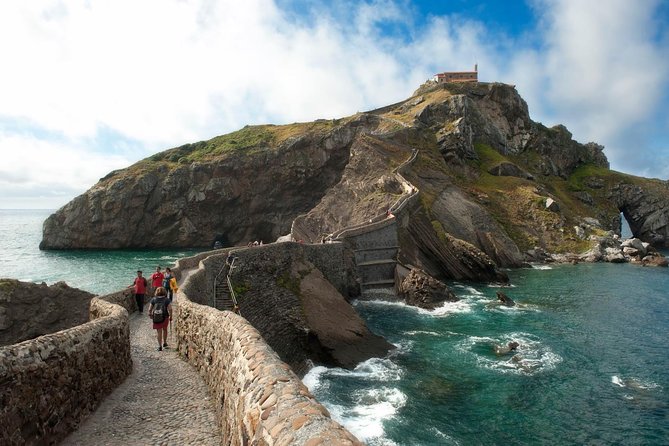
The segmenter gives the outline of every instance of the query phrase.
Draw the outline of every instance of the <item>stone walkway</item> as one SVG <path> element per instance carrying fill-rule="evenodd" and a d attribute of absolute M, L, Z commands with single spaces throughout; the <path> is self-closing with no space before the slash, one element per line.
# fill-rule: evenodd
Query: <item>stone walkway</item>
<path fill-rule="evenodd" d="M 213 405 L 204 382 L 196 370 L 180 358 L 172 347 L 158 352 L 156 334 L 147 315 L 148 305 L 143 316 L 136 312 L 130 316 L 130 330 L 133 371 L 123 384 L 104 400 L 96 412 L 83 422 L 79 429 L 66 438 L 61 445 L 221 445 L 220 429 L 217 424 Z M 168 337 L 168 344 L 175 342 L 171 332 Z"/>

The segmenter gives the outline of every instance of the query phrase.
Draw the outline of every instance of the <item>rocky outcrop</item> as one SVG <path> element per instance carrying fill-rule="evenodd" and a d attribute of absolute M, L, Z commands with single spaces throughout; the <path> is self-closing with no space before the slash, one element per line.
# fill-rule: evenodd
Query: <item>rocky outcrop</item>
<path fill-rule="evenodd" d="M 427 221 L 426 217 L 416 215 L 406 229 L 400 232 L 401 243 L 404 248 L 400 254 L 402 263 L 415 265 L 431 276 L 440 279 L 469 280 L 478 280 L 507 283 L 509 279 L 507 275 L 497 269 L 495 263 L 484 253 L 469 243 L 454 237 L 435 227 Z"/>
<path fill-rule="evenodd" d="M 340 245 L 323 245 L 311 246 L 294 243 L 282 243 L 235 251 L 235 266 L 231 274 L 232 285 L 238 289 L 237 298 L 241 315 L 250 322 L 277 353 L 299 376 L 307 372 L 310 363 L 350 368 L 371 357 L 381 357 L 394 347 L 381 337 L 370 332 L 365 323 L 338 289 L 347 287 L 343 280 L 338 281 L 334 277 L 345 278 L 344 265 Z"/>
<path fill-rule="evenodd" d="M 497 291 L 496 294 L 498 301 L 503 305 L 508 307 L 512 307 L 516 305 L 515 301 L 504 293 L 505 292 Z"/>
<path fill-rule="evenodd" d="M 512 163 L 508 162 L 501 162 L 487 171 L 492 175 L 499 176 L 510 176 L 532 180 L 534 177 L 530 174 L 521 169 L 516 165 Z"/>
<path fill-rule="evenodd" d="M 452 291 L 442 282 L 426 274 L 425 272 L 413 267 L 399 285 L 399 295 L 404 298 L 406 304 L 431 310 L 441 305 L 445 302 L 454 302 L 459 300 Z"/>
<path fill-rule="evenodd" d="M 608 192 L 610 197 L 621 211 L 629 224 L 633 234 L 637 237 L 657 247 L 669 247 L 669 181 L 646 180 L 639 184 L 619 183 L 614 185 Z"/>
<path fill-rule="evenodd" d="M 289 232 L 293 218 L 313 207 L 330 187 L 337 183 L 348 160 L 350 147 L 361 128 L 374 125 L 362 117 L 344 125 L 334 126 L 325 133 L 308 132 L 281 142 L 273 149 L 268 142 L 252 150 L 222 150 L 219 157 L 210 157 L 200 143 L 166 151 L 125 170 L 113 172 L 84 194 L 76 198 L 47 219 L 44 224 L 42 249 L 115 248 L 211 247 L 217 239 L 227 246 L 254 240 L 272 241 Z M 238 131 L 240 139 L 253 128 Z M 180 155 L 177 162 L 171 160 Z"/>
<path fill-rule="evenodd" d="M 62 281 L 48 287 L 44 282 L 40 285 L 11 279 L 0 279 L 0 346 L 12 344 L 35 338 L 39 336 L 73 327 L 88 322 L 89 304 L 94 295 L 78 289 L 70 287 Z"/>
<path fill-rule="evenodd" d="M 553 255 L 551 260 L 563 263 L 584 261 L 591 262 L 627 263 L 628 262 L 641 264 L 645 266 L 655 266 L 666 267 L 668 264 L 667 259 L 651 245 L 636 238 L 621 240 L 619 235 L 610 232 L 604 236 L 591 236 L 591 240 L 596 244 L 588 251 L 582 254 Z"/>

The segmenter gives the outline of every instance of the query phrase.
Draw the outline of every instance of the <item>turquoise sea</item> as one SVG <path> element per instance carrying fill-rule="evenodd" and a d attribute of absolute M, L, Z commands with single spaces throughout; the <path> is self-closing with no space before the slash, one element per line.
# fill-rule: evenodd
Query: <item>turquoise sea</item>
<path fill-rule="evenodd" d="M 173 267 L 177 259 L 194 254 L 202 250 L 122 250 L 114 251 L 92 250 L 56 251 L 40 251 L 38 247 L 41 240 L 43 222 L 54 210 L 8 210 L 0 209 L 0 278 L 11 278 L 38 283 L 45 282 L 49 285 L 58 281 L 65 281 L 68 285 L 98 294 L 104 294 L 119 290 L 133 282 L 137 270 L 141 269 L 146 276 L 150 275 L 159 264 L 162 268 Z"/>
<path fill-rule="evenodd" d="M 397 303 L 358 301 L 356 307 L 374 331 L 398 346 L 389 357 L 372 359 L 351 370 L 315 367 L 303 380 L 335 418 L 369 445 L 669 445 L 669 270 L 625 264 L 582 264 L 547 266 L 509 271 L 513 286 L 503 290 L 519 304 L 514 308 L 499 307 L 495 302 L 496 289 L 485 284 L 450 283 L 461 300 L 429 312 Z M 156 264 L 169 267 L 180 256 L 192 255 L 195 251 L 96 251 L 40 252 L 41 224 L 50 211 L 0 211 L 0 276 L 49 283 L 64 279 L 68 284 L 98 293 L 114 291 L 130 283 L 136 269 L 153 270 Z M 493 344 L 505 344 L 513 340 L 521 343 L 516 355 L 495 356 Z"/>

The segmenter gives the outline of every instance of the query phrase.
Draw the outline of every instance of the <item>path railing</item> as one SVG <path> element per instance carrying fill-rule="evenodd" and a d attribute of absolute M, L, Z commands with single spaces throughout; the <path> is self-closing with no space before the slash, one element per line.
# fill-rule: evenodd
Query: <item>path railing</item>
<path fill-rule="evenodd" d="M 366 222 L 346 227 L 329 235 L 328 238 L 335 240 L 341 239 L 348 235 L 361 229 L 370 229 L 385 226 L 379 223 L 384 222 L 404 209 L 409 201 L 418 194 L 419 190 L 408 181 L 404 177 L 401 173 L 406 167 L 415 161 L 418 153 L 418 149 L 413 149 L 412 155 L 398 167 L 394 169 L 394 173 L 398 178 L 407 193 L 402 195 L 388 210 L 385 214 L 380 214 Z"/>

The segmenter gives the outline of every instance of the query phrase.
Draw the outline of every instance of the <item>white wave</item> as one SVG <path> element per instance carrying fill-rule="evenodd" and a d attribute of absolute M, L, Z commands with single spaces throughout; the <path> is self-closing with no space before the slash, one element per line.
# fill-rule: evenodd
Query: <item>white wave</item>
<path fill-rule="evenodd" d="M 375 389 L 362 390 L 355 393 L 356 406 L 347 410 L 340 406 L 332 405 L 329 409 L 334 420 L 339 422 L 363 442 L 372 445 L 394 445 L 395 443 L 390 440 L 383 438 L 385 434 L 383 422 L 396 416 L 398 410 L 406 404 L 407 399 L 406 395 L 396 388 L 383 387 Z"/>
<path fill-rule="evenodd" d="M 461 289 L 472 295 L 483 295 L 484 293 L 468 285 L 457 284 L 452 287 Z"/>
<path fill-rule="evenodd" d="M 532 264 L 530 265 L 532 269 L 543 270 L 550 270 L 554 269 L 551 266 L 543 264 Z"/>
<path fill-rule="evenodd" d="M 500 312 L 505 313 L 509 313 L 536 312 L 541 312 L 538 306 L 534 305 L 518 303 L 516 301 L 516 305 L 511 307 L 502 304 L 501 302 L 494 301 L 488 303 L 483 311 Z"/>
<path fill-rule="evenodd" d="M 369 380 L 382 381 L 396 381 L 400 380 L 404 373 L 403 369 L 398 365 L 389 359 L 381 358 L 372 358 L 357 365 L 351 373 L 352 375 L 361 377 Z"/>
<path fill-rule="evenodd" d="M 402 378 L 404 371 L 401 367 L 388 358 L 372 358 L 357 365 L 353 370 L 349 370 L 341 368 L 329 368 L 321 366 L 315 367 L 308 372 L 302 380 L 305 385 L 312 391 L 323 387 L 327 377 L 337 376 L 346 377 L 353 377 L 368 381 L 386 382 L 393 381 L 398 381 Z"/>
<path fill-rule="evenodd" d="M 413 331 L 408 331 L 404 332 L 404 334 L 409 336 L 422 335 L 437 336 L 441 336 L 441 334 L 436 332 L 431 331 L 417 330 L 411 330 Z"/>
<path fill-rule="evenodd" d="M 456 302 L 445 302 L 440 306 L 433 310 L 429 310 L 414 306 L 398 301 L 371 300 L 367 301 L 358 300 L 353 303 L 354 306 L 368 306 L 372 305 L 379 306 L 387 306 L 400 308 L 420 314 L 440 317 L 458 313 L 468 313 L 472 312 L 472 303 L 466 299 L 462 299 Z"/>
<path fill-rule="evenodd" d="M 318 366 L 309 370 L 302 379 L 303 384 L 308 388 L 310 392 L 314 393 L 317 389 L 321 389 L 323 386 L 322 382 L 321 377 L 328 372 L 328 368 L 323 366 Z"/>
<path fill-rule="evenodd" d="M 391 352 L 389 356 L 392 357 L 397 355 L 406 353 L 412 350 L 415 343 L 415 341 L 411 340 L 404 340 L 394 344 L 396 343 L 392 344 L 397 348 L 395 350 Z"/>
<path fill-rule="evenodd" d="M 422 310 L 425 312 L 422 314 L 429 314 L 435 316 L 446 316 L 451 314 L 455 314 L 470 313 L 473 311 L 472 307 L 472 303 L 467 301 L 466 299 L 462 299 L 456 302 L 445 302 L 442 306 L 438 307 L 431 311 L 427 310 Z"/>
<path fill-rule="evenodd" d="M 456 441 L 450 436 L 446 434 L 435 427 L 433 426 L 429 428 L 429 431 L 433 432 L 436 436 L 445 440 L 449 440 L 449 443 L 452 444 L 459 445 L 460 443 Z"/>
<path fill-rule="evenodd" d="M 625 385 L 621 379 L 617 376 L 613 375 L 615 376 L 612 376 L 611 381 L 613 384 L 620 386 L 618 387 L 625 387 Z"/>
<path fill-rule="evenodd" d="M 628 388 L 634 390 L 644 391 L 649 390 L 662 390 L 662 386 L 652 381 L 644 380 L 636 377 L 622 378 L 614 374 L 611 378 L 611 382 L 616 385 L 622 388 Z"/>
<path fill-rule="evenodd" d="M 532 374 L 553 370 L 563 359 L 545 345 L 535 336 L 525 333 L 510 333 L 498 339 L 487 337 L 470 336 L 456 347 L 460 350 L 475 355 L 477 364 L 481 367 L 505 373 Z M 494 354 L 494 345 L 505 345 L 513 341 L 520 344 L 515 351 L 504 356 L 499 357 Z M 489 348 L 487 354 L 473 351 L 475 347 L 482 344 Z"/>

